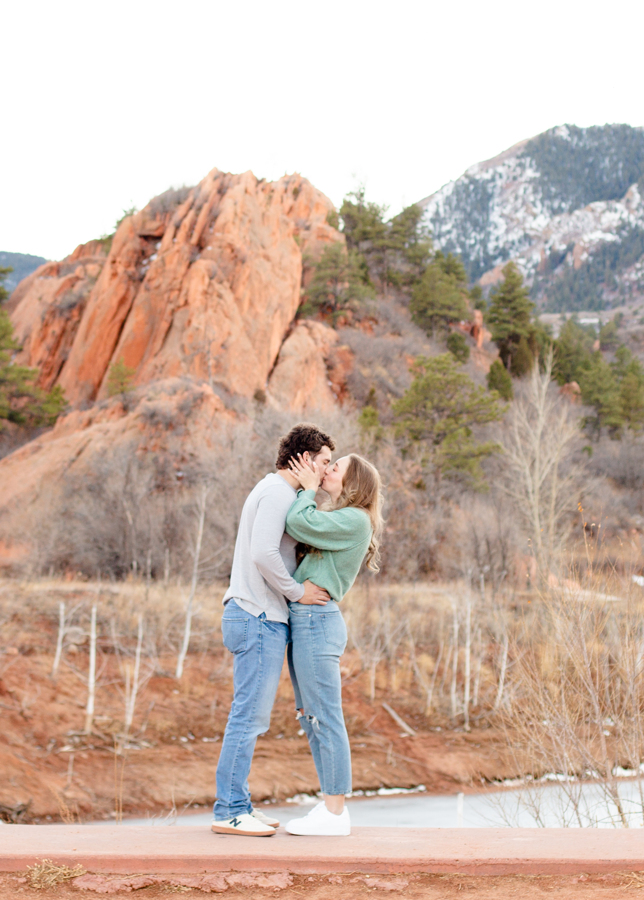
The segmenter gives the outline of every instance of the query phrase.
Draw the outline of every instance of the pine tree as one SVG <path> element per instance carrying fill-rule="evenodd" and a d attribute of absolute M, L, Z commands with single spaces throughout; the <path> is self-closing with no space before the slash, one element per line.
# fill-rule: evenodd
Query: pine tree
<path fill-rule="evenodd" d="M 387 224 L 387 233 L 385 241 L 386 272 L 385 276 L 388 283 L 403 287 L 408 287 L 414 284 L 422 275 L 430 261 L 432 246 L 428 228 L 423 221 L 423 210 L 415 204 L 404 209 Z"/>
<path fill-rule="evenodd" d="M 430 260 L 432 247 L 429 230 L 423 219 L 423 210 L 416 204 L 407 207 L 389 221 L 384 220 L 388 208 L 365 200 L 365 191 L 362 187 L 346 196 L 339 211 L 348 248 L 364 259 L 363 280 L 368 282 L 372 273 L 384 291 L 390 284 L 407 289 L 420 278 Z"/>
<path fill-rule="evenodd" d="M 632 432 L 640 432 L 644 426 L 644 368 L 638 359 L 631 357 L 624 368 L 619 387 L 621 414 L 624 422 Z"/>
<path fill-rule="evenodd" d="M 447 338 L 446 346 L 449 351 L 459 363 L 464 364 L 470 358 L 470 348 L 464 335 L 458 331 L 451 331 Z"/>
<path fill-rule="evenodd" d="M 561 385 L 578 380 L 578 373 L 582 364 L 589 361 L 593 352 L 593 346 L 596 335 L 594 329 L 581 326 L 574 318 L 570 318 L 561 327 L 558 338 L 554 342 L 554 357 L 553 374 L 556 381 Z"/>
<path fill-rule="evenodd" d="M 355 251 L 347 251 L 343 245 L 338 242 L 327 246 L 315 268 L 315 272 L 306 294 L 305 302 L 302 308 L 302 315 L 310 315 L 318 312 L 336 318 L 341 314 L 349 310 L 355 310 L 372 293 L 362 280 Z"/>
<path fill-rule="evenodd" d="M 526 373 L 533 363 L 536 347 L 532 348 L 530 344 L 535 338 L 535 331 L 532 321 L 535 305 L 529 298 L 529 293 L 523 284 L 523 278 L 515 263 L 509 262 L 503 269 L 504 280 L 490 294 L 490 306 L 485 319 L 492 332 L 492 340 L 498 345 L 500 357 L 506 368 L 518 375 Z M 520 358 L 515 365 L 514 358 L 518 353 Z M 518 351 L 523 337 L 525 342 Z"/>
<path fill-rule="evenodd" d="M 511 362 L 510 369 L 513 376 L 521 377 L 527 374 L 531 371 L 535 361 L 533 353 L 526 337 L 522 335 L 511 358 Z"/>
<path fill-rule="evenodd" d="M 384 216 L 388 207 L 365 201 L 365 187 L 361 187 L 355 191 L 350 193 L 344 198 L 339 214 L 343 224 L 343 231 L 349 249 L 362 251 L 365 245 L 377 245 L 384 239 L 386 232 Z"/>
<path fill-rule="evenodd" d="M 6 276 L 10 274 L 13 270 L 13 267 L 0 267 L 0 306 L 9 297 L 9 293 L 4 286 L 3 282 Z"/>
<path fill-rule="evenodd" d="M 487 303 L 483 295 L 482 288 L 476 283 L 470 290 L 469 294 L 472 307 L 485 313 L 487 309 Z"/>
<path fill-rule="evenodd" d="M 412 368 L 414 380 L 401 399 L 393 403 L 392 408 L 395 417 L 397 434 L 412 444 L 419 444 L 423 447 L 425 464 L 438 481 L 445 472 L 468 474 L 475 483 L 482 484 L 483 478 L 480 461 L 498 449 L 494 442 L 479 443 L 472 437 L 473 426 L 498 420 L 505 410 L 496 397 L 474 383 L 460 368 L 450 353 L 431 358 L 419 357 Z"/>
<path fill-rule="evenodd" d="M 616 348 L 619 342 L 618 329 L 617 322 L 613 319 L 604 324 L 600 330 L 599 334 L 600 348 L 602 350 L 611 350 Z"/>
<path fill-rule="evenodd" d="M 131 391 L 133 387 L 136 370 L 126 365 L 123 357 L 121 357 L 111 365 L 108 373 L 107 386 L 108 396 L 111 397 L 119 395 L 125 395 Z"/>
<path fill-rule="evenodd" d="M 487 386 L 490 391 L 496 391 L 502 399 L 508 401 L 512 399 L 514 395 L 513 391 L 512 378 L 503 364 L 499 359 L 495 359 L 491 366 L 487 376 Z"/>
<path fill-rule="evenodd" d="M 578 374 L 578 379 L 581 390 L 583 404 L 592 408 L 594 412 L 584 418 L 584 425 L 592 435 L 598 438 L 603 429 L 607 429 L 612 438 L 616 438 L 620 436 L 624 421 L 622 410 L 619 385 L 614 373 L 600 351 L 596 351 L 580 368 Z"/>
<path fill-rule="evenodd" d="M 444 332 L 451 322 L 455 322 L 469 318 L 467 286 L 467 276 L 460 260 L 450 254 L 446 257 L 439 251 L 432 262 L 426 269 L 422 277 L 413 288 L 410 309 L 414 322 L 432 336 L 438 331 Z"/>

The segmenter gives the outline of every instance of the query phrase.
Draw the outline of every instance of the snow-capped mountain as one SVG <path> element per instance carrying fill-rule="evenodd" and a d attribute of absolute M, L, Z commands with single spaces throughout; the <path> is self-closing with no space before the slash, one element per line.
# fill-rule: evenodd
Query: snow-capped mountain
<path fill-rule="evenodd" d="M 515 258 L 542 304 L 552 309 L 597 308 L 644 295 L 644 129 L 621 125 L 585 128 L 563 125 L 520 143 L 491 160 L 471 166 L 463 175 L 421 202 L 437 248 L 461 255 L 472 279 L 487 285 L 498 279 L 501 265 Z"/>

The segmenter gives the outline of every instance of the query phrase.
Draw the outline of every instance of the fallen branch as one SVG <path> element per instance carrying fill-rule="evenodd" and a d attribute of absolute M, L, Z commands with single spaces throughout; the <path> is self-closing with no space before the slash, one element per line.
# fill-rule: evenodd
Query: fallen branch
<path fill-rule="evenodd" d="M 402 719 L 387 703 L 383 702 L 382 705 L 383 708 L 391 717 L 407 734 L 411 736 L 415 736 L 417 732 Z"/>

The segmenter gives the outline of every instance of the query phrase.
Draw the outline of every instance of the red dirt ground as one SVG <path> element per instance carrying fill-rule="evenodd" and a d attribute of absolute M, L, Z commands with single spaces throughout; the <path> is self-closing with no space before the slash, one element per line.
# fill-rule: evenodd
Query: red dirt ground
<path fill-rule="evenodd" d="M 118 757 L 114 749 L 123 725 L 123 663 L 106 642 L 100 654 L 94 733 L 82 735 L 87 688 L 82 679 L 88 665 L 86 644 L 69 648 L 56 682 L 50 677 L 56 633 L 51 596 L 11 588 L 11 602 L 4 604 L 0 658 L 0 815 L 7 819 L 16 810 L 16 821 L 73 821 L 113 817 L 120 806 L 125 815 L 168 813 L 174 808 L 210 806 L 214 796 L 215 767 L 231 699 L 231 658 L 216 637 L 188 656 L 184 678 L 178 683 L 172 675 L 177 657 L 158 658 L 154 675 L 141 690 L 137 701 L 130 749 Z M 446 721 L 421 715 L 418 701 L 405 692 L 404 684 L 395 692 L 380 684 L 376 702 L 369 701 L 366 675 L 348 652 L 343 658 L 345 713 L 352 746 L 354 790 L 424 784 L 428 792 L 443 793 L 480 789 L 483 783 L 514 775 L 502 734 L 491 728 L 479 727 L 468 733 L 449 731 Z M 269 733 L 258 740 L 250 781 L 254 800 L 281 800 L 293 794 L 318 791 L 319 787 L 307 742 L 294 717 L 291 685 L 284 671 Z M 384 699 L 419 733 L 408 737 L 381 706 Z M 28 812 L 20 818 L 20 805 L 29 804 Z"/>
<path fill-rule="evenodd" d="M 470 896 L 485 900 L 537 900 L 551 895 L 560 900 L 587 900 L 624 900 L 625 896 L 642 890 L 644 879 L 639 873 L 624 873 L 616 875 L 590 876 L 504 876 L 426 875 L 384 876 L 346 875 L 292 876 L 292 885 L 283 889 L 272 889 L 266 886 L 250 887 L 235 885 L 228 888 L 233 894 L 246 900 L 264 900 L 268 895 L 287 900 L 303 897 L 307 900 L 342 900 L 371 896 L 401 896 L 409 900 L 457 900 Z M 98 895 L 93 891 L 82 891 L 68 883 L 49 889 L 36 890 L 16 876 L 0 875 L 0 900 L 9 900 L 18 896 L 43 900 L 69 900 L 83 896 L 90 898 Z M 155 900 L 167 897 L 168 893 L 189 893 L 193 896 L 203 896 L 203 891 L 182 887 L 178 876 L 176 882 L 146 887 L 135 893 L 143 900 Z M 113 897 L 133 897 L 131 889 L 108 893 Z"/>

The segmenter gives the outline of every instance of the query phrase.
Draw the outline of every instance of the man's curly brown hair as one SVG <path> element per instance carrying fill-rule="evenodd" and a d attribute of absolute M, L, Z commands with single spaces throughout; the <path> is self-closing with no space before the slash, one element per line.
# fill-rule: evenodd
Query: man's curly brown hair
<path fill-rule="evenodd" d="M 301 423 L 292 428 L 288 434 L 281 438 L 279 446 L 276 464 L 277 469 L 286 469 L 291 458 L 308 451 L 312 457 L 317 455 L 325 445 L 331 450 L 335 450 L 335 443 L 331 436 L 325 433 L 315 425 L 307 423 Z"/>

